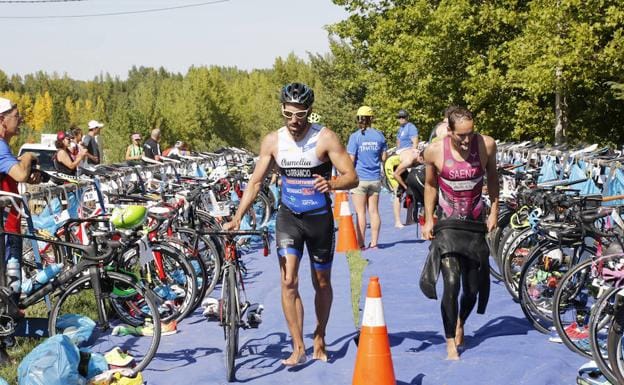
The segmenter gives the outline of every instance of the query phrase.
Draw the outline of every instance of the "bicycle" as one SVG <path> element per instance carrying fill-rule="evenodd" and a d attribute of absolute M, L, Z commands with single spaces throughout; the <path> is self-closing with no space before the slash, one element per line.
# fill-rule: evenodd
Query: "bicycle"
<path fill-rule="evenodd" d="M 242 316 L 250 307 L 250 303 L 246 300 L 246 296 L 240 261 L 241 254 L 235 237 L 240 236 L 261 236 L 263 240 L 264 256 L 269 256 L 269 247 L 268 230 L 260 231 L 249 230 L 229 231 L 204 231 L 205 234 L 223 237 L 224 241 L 225 256 L 224 260 L 221 296 L 219 309 L 220 323 L 224 330 L 225 346 L 225 358 L 226 378 L 228 382 L 234 381 L 235 361 L 238 350 L 239 328 L 257 327 L 242 320 Z M 241 303 L 241 292 L 245 301 Z"/>

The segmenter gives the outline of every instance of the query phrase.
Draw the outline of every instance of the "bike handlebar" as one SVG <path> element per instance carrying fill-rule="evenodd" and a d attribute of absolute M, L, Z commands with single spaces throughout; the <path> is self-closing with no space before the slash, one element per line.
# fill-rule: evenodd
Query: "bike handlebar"
<path fill-rule="evenodd" d="M 262 230 L 232 230 L 228 231 L 224 230 L 208 230 L 202 231 L 203 234 L 210 235 L 220 236 L 225 237 L 229 240 L 232 241 L 234 237 L 239 236 L 254 235 L 262 237 L 263 241 L 264 255 L 265 257 L 269 255 L 269 234 L 266 228 Z"/>

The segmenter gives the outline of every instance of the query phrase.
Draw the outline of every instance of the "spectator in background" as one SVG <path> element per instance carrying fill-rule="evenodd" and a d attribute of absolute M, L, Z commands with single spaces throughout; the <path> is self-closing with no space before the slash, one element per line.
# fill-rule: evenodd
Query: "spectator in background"
<path fill-rule="evenodd" d="M 150 138 L 145 141 L 143 145 L 144 156 L 149 159 L 153 160 L 160 161 L 162 155 L 159 144 L 161 138 L 161 134 L 160 129 L 155 128 L 151 132 Z"/>
<path fill-rule="evenodd" d="M 162 155 L 166 157 L 186 156 L 190 155 L 190 151 L 188 150 L 188 146 L 186 142 L 181 141 L 177 141 L 174 146 L 169 148 L 164 151 Z"/>
<path fill-rule="evenodd" d="M 368 207 L 371 229 L 371 241 L 368 248 L 374 249 L 378 247 L 378 240 L 381 223 L 378 206 L 379 196 L 381 189 L 381 166 L 386 157 L 387 144 L 384 135 L 378 130 L 371 126 L 374 114 L 372 108 L 363 106 L 358 109 L 356 116 L 358 124 L 358 130 L 350 135 L 347 147 L 347 151 L 354 164 L 359 180 L 358 186 L 351 190 L 353 202 L 357 216 L 357 225 L 356 232 L 360 248 L 365 250 L 366 213 Z"/>
<path fill-rule="evenodd" d="M 91 120 L 88 124 L 88 134 L 83 137 L 82 144 L 87 150 L 86 160 L 86 164 L 91 165 L 96 165 L 100 164 L 101 160 L 100 148 L 95 138 L 99 134 L 103 124 L 95 120 Z"/>
<path fill-rule="evenodd" d="M 397 135 L 397 139 L 396 143 L 397 147 L 396 153 L 399 154 L 401 163 L 406 162 L 411 158 L 415 158 L 419 140 L 418 135 L 418 130 L 414 124 L 409 121 L 409 115 L 405 110 L 401 109 L 396 115 L 400 125 Z M 395 192 L 395 196 L 393 204 L 393 210 L 395 221 L 395 227 L 400 228 L 404 227 L 400 218 L 402 187 L 399 183 Z"/>
<path fill-rule="evenodd" d="M 26 152 L 17 159 L 13 154 L 9 146 L 10 139 L 19 134 L 19 126 L 24 122 L 16 105 L 6 98 L 0 98 L 0 187 L 2 191 L 18 194 L 18 182 L 24 182 L 35 184 L 39 183 L 42 174 L 32 168 L 36 161 L 36 156 L 32 153 Z M 22 238 L 8 234 L 5 239 L 6 252 L 4 257 L 6 262 L 13 258 L 17 259 L 21 265 L 22 253 Z M 20 213 L 15 207 L 2 212 L 5 232 L 20 234 L 21 230 L 20 224 L 21 220 Z M 19 301 L 21 277 L 18 270 L 18 276 L 7 276 L 13 300 Z M 3 351 L 4 346 L 0 345 L 0 364 L 4 358 L 2 353 L 7 354 Z"/>
<path fill-rule="evenodd" d="M 80 145 L 82 141 L 83 136 L 82 133 L 82 129 L 76 126 L 71 126 L 68 132 L 71 134 L 72 139 L 70 142 L 69 149 L 70 153 L 75 157 L 77 156 L 81 147 Z"/>
<path fill-rule="evenodd" d="M 131 135 L 131 144 L 127 148 L 125 156 L 125 160 L 140 160 L 144 154 L 143 148 L 140 144 L 141 137 L 139 133 L 135 133 Z"/>
<path fill-rule="evenodd" d="M 53 158 L 56 171 L 65 174 L 75 176 L 77 173 L 77 169 L 83 159 L 86 155 L 87 149 L 80 149 L 77 156 L 73 156 L 71 152 L 70 147 L 73 137 L 71 133 L 61 131 L 57 133 L 57 139 L 55 144 L 57 151 Z"/>

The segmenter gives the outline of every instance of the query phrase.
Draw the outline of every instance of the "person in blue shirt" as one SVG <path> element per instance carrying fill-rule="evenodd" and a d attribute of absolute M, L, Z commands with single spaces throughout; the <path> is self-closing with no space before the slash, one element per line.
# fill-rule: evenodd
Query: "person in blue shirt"
<path fill-rule="evenodd" d="M 401 154 L 400 153 L 409 148 L 416 149 L 418 145 L 418 129 L 413 123 L 409 122 L 409 114 L 404 110 L 400 110 L 397 114 L 397 118 L 400 124 L 399 129 L 397 135 L 397 153 Z"/>
<path fill-rule="evenodd" d="M 404 110 L 402 109 L 397 112 L 397 117 L 400 126 L 397 134 L 396 149 L 396 153 L 399 154 L 401 163 L 406 162 L 416 157 L 419 141 L 417 128 L 413 123 L 409 122 L 409 114 Z M 395 198 L 393 204 L 393 210 L 395 222 L 395 227 L 400 228 L 404 227 L 400 217 L 402 189 L 397 188 L 395 192 Z"/>
<path fill-rule="evenodd" d="M 367 106 L 361 106 L 357 112 L 358 130 L 350 135 L 347 147 L 347 151 L 354 163 L 359 180 L 359 185 L 351 190 L 353 202 L 357 216 L 357 223 L 356 232 L 360 248 L 365 250 L 366 212 L 367 207 L 369 212 L 371 227 L 371 241 L 368 248 L 377 248 L 381 221 L 378 208 L 379 196 L 381 189 L 381 171 L 382 163 L 386 158 L 387 144 L 383 133 L 371 126 L 373 118 L 373 109 Z"/>

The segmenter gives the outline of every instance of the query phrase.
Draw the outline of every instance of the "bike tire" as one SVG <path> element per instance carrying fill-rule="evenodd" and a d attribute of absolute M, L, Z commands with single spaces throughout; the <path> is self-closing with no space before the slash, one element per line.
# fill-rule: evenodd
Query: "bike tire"
<path fill-rule="evenodd" d="M 587 286 L 587 280 L 593 261 L 587 260 L 575 266 L 562 277 L 554 295 L 552 311 L 552 316 L 555 328 L 564 345 L 574 352 L 586 358 L 591 359 L 591 348 L 580 341 L 573 341 L 566 330 L 571 324 L 576 323 L 576 319 L 571 318 L 578 318 L 585 311 L 588 315 L 591 311 L 591 306 L 582 305 L 581 299 L 591 291 Z"/>
<path fill-rule="evenodd" d="M 134 326 L 146 326 L 151 319 L 152 336 L 141 336 L 141 344 L 127 343 L 123 346 L 135 360 L 136 365 L 132 370 L 135 374 L 145 369 L 156 354 L 160 341 L 161 326 L 158 314 L 158 307 L 152 297 L 142 283 L 126 275 L 120 273 L 101 270 L 99 278 L 102 290 L 102 297 L 98 306 L 92 286 L 91 275 L 84 275 L 69 284 L 61 291 L 51 310 L 48 323 L 50 337 L 57 334 L 57 327 L 60 317 L 66 314 L 75 314 L 77 303 L 87 302 L 92 299 L 96 306 L 102 307 L 109 319 L 102 324 L 102 320 L 97 316 L 87 315 L 97 323 L 93 333 L 98 335 L 95 339 L 97 344 L 90 347 L 91 352 L 104 354 L 120 344 L 124 338 L 112 335 L 113 329 L 108 321 L 117 314 L 113 311 L 107 311 L 106 301 L 110 307 L 113 301 L 120 306 L 130 303 L 134 304 L 127 307 L 128 313 L 134 312 Z M 121 295 L 115 288 L 124 288 Z M 148 346 L 143 353 L 137 349 Z M 136 312 L 136 308 L 149 310 Z M 85 308 L 85 311 L 93 311 L 93 308 Z M 137 339 L 134 336 L 128 339 Z"/>
<path fill-rule="evenodd" d="M 236 271 L 234 266 L 228 266 L 225 273 L 226 275 L 224 282 L 224 293 L 227 293 L 223 301 L 226 306 L 224 313 L 226 317 L 224 324 L 225 342 L 225 356 L 226 378 L 229 383 L 235 381 L 235 359 L 237 354 L 238 344 L 238 333 L 239 323 L 238 304 L 236 280 Z"/>
<path fill-rule="evenodd" d="M 610 325 L 607 341 L 607 350 L 609 363 L 616 380 L 612 383 L 620 384 L 624 384 L 624 358 L 622 341 L 624 334 L 624 329 L 618 318 L 617 314 L 611 326 Z"/>
<path fill-rule="evenodd" d="M 615 373 L 608 358 L 608 341 L 609 329 L 613 323 L 613 315 L 614 305 L 610 302 L 618 297 L 620 289 L 610 289 L 601 297 L 592 310 L 589 323 L 589 338 L 591 354 L 591 358 L 593 359 L 603 375 L 613 384 L 618 383 Z M 600 342 L 598 336 L 600 333 L 603 336 Z M 605 343 L 601 345 L 601 341 Z M 606 328 L 606 332 L 603 330 Z"/>

